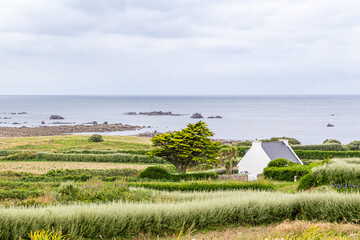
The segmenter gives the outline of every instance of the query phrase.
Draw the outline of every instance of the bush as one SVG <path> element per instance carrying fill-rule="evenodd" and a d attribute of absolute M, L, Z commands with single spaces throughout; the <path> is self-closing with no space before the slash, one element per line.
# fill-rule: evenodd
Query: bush
<path fill-rule="evenodd" d="M 266 179 L 271 179 L 281 181 L 294 181 L 294 177 L 296 176 L 296 177 L 300 178 L 304 176 L 309 173 L 311 168 L 307 166 L 297 164 L 292 166 L 286 167 L 269 167 L 265 168 L 263 174 Z"/>
<path fill-rule="evenodd" d="M 271 168 L 272 167 L 288 167 L 290 165 L 296 164 L 291 161 L 283 158 L 280 158 L 278 159 L 273 160 L 268 163 L 267 167 Z"/>
<path fill-rule="evenodd" d="M 348 150 L 352 151 L 356 151 L 360 150 L 360 141 L 354 141 L 350 143 L 347 145 Z"/>
<path fill-rule="evenodd" d="M 341 145 L 341 142 L 339 140 L 333 139 L 327 139 L 322 143 L 325 144 L 336 144 Z"/>
<path fill-rule="evenodd" d="M 294 138 L 282 137 L 273 137 L 269 139 L 260 140 L 264 142 L 274 142 L 278 141 L 282 139 L 286 139 L 289 140 L 289 144 L 292 145 L 301 145 L 301 142 Z"/>
<path fill-rule="evenodd" d="M 294 151 L 298 156 L 301 159 L 317 159 L 322 160 L 328 158 L 353 158 L 360 157 L 360 151 L 319 151 L 299 150 L 294 150 Z"/>
<path fill-rule="evenodd" d="M 88 139 L 89 142 L 100 142 L 104 141 L 102 136 L 98 134 L 95 134 L 91 135 Z"/>
<path fill-rule="evenodd" d="M 273 190 L 276 188 L 271 184 L 267 183 L 255 182 L 248 182 L 244 183 L 244 182 L 229 181 L 213 182 L 205 181 L 203 182 L 182 182 L 178 183 L 172 182 L 135 182 L 129 183 L 129 186 L 138 187 L 148 188 L 152 189 L 170 191 L 208 191 L 229 190 Z"/>
<path fill-rule="evenodd" d="M 160 167 L 152 166 L 147 168 L 142 172 L 140 173 L 139 178 L 141 178 L 153 180 L 163 180 L 174 181 L 187 180 L 185 181 L 194 180 L 200 180 L 215 179 L 219 176 L 214 172 L 200 172 L 196 173 L 176 174 L 171 174 L 169 171 L 162 167 Z"/>
<path fill-rule="evenodd" d="M 310 145 L 293 145 L 291 146 L 293 150 L 311 150 L 328 151 L 346 151 L 347 149 L 347 148 L 339 144 L 335 144 L 331 143 L 331 144 Z"/>
<path fill-rule="evenodd" d="M 158 180 L 161 179 L 172 179 L 172 174 L 170 174 L 166 169 L 159 167 L 154 166 L 146 168 L 143 172 L 140 173 L 139 178 L 154 179 Z"/>
<path fill-rule="evenodd" d="M 36 157 L 36 153 L 34 152 L 20 152 L 18 153 L 12 154 L 5 157 L 4 160 L 26 160 L 35 159 Z"/>
<path fill-rule="evenodd" d="M 49 161 L 59 161 L 82 162 L 103 162 L 126 163 L 166 163 L 163 159 L 158 157 L 152 158 L 147 157 L 149 156 L 143 155 L 125 154 L 121 153 L 113 154 L 66 154 L 44 153 L 37 153 L 36 156 L 37 159 Z"/>

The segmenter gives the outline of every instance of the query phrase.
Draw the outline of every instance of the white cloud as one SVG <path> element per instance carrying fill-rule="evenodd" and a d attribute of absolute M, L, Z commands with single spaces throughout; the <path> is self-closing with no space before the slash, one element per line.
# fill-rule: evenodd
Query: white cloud
<path fill-rule="evenodd" d="M 0 1 L 0 81 L 2 85 L 0 93 L 51 93 L 172 94 L 271 94 L 342 93 L 355 94 L 360 86 L 358 65 L 360 56 L 360 1 L 320 0 L 316 1 L 264 0 L 246 1 L 227 0 L 223 1 L 157 0 L 106 0 L 102 1 L 88 0 L 32 0 Z"/>

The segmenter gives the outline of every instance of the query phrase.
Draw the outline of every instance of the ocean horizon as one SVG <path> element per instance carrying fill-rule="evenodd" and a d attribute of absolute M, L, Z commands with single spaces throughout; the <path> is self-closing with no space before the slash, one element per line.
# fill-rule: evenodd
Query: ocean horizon
<path fill-rule="evenodd" d="M 51 126 L 57 121 L 49 120 L 50 115 L 60 115 L 66 119 L 60 121 L 75 124 L 80 124 L 95 121 L 102 123 L 106 121 L 110 123 L 119 123 L 151 127 L 138 131 L 102 133 L 103 134 L 126 134 L 130 135 L 148 131 L 154 131 L 163 132 L 180 129 L 191 123 L 201 120 L 205 121 L 215 134 L 214 138 L 243 140 L 264 139 L 274 137 L 294 137 L 304 144 L 320 144 L 326 139 L 332 138 L 340 140 L 344 144 L 359 139 L 360 125 L 360 95 L 277 95 L 201 96 L 179 96 L 127 95 L 29 95 L 0 95 L 0 126 L 15 127 L 25 126 L 32 127 L 40 126 L 42 121 Z M 171 112 L 182 116 L 162 116 L 126 115 L 127 112 L 150 112 L 153 111 Z M 199 113 L 203 115 L 204 119 L 194 119 L 190 118 L 193 113 Z M 208 119 L 208 117 L 220 115 L 223 119 Z M 335 127 L 327 127 L 328 123 Z"/>

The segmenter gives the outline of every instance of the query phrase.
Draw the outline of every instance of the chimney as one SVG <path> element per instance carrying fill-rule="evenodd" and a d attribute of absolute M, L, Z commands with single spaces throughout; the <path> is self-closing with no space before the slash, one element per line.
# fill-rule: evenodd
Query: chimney
<path fill-rule="evenodd" d="M 263 141 L 260 141 L 256 139 L 256 141 L 255 139 L 252 143 L 252 146 L 261 146 L 262 142 Z"/>
<path fill-rule="evenodd" d="M 287 139 L 281 139 L 278 141 L 284 142 L 286 146 L 289 146 L 289 140 Z"/>

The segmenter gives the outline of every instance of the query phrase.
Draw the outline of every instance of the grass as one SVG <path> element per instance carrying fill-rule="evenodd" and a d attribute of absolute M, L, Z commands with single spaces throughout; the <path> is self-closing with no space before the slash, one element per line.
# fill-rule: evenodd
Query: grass
<path fill-rule="evenodd" d="M 40 174 L 48 172 L 51 170 L 68 169 L 120 169 L 129 168 L 139 170 L 143 170 L 151 165 L 137 164 L 133 164 L 111 163 L 89 162 L 57 162 L 35 161 L 12 161 L 8 162 L 0 161 L 0 167 L 1 171 L 27 172 Z"/>
<path fill-rule="evenodd" d="M 197 193 L 185 194 L 179 198 L 187 197 L 187 200 L 181 201 L 176 196 L 183 195 L 179 193 L 167 194 L 178 200 L 178 202 L 158 203 L 116 203 L 54 206 L 41 208 L 0 208 L 0 235 L 2 239 L 18 239 L 26 236 L 28 232 L 43 229 L 60 229 L 64 234 L 68 234 L 75 238 L 79 236 L 94 239 L 101 235 L 103 239 L 110 239 L 114 237 L 126 237 L 137 236 L 139 232 L 150 233 L 154 236 L 159 235 L 179 233 L 183 226 L 185 233 L 189 228 L 199 230 L 208 229 L 212 227 L 229 227 L 235 224 L 248 225 L 261 225 L 281 222 L 287 219 L 294 220 L 298 219 L 319 221 L 336 222 L 346 221 L 351 222 L 357 222 L 360 217 L 360 194 L 320 193 L 308 193 L 292 194 L 265 192 L 240 192 L 222 191 L 211 193 Z"/>
<path fill-rule="evenodd" d="M 150 139 L 146 138 L 127 136 L 103 136 L 105 141 L 96 143 L 90 142 L 87 140 L 89 136 L 87 135 L 65 135 L 63 136 L 35 137 L 24 137 L 4 138 L 0 138 L 0 149 L 7 150 L 20 150 L 43 151 L 51 151 L 62 152 L 72 150 L 118 150 L 120 149 L 127 150 L 151 149 L 151 144 Z"/>

